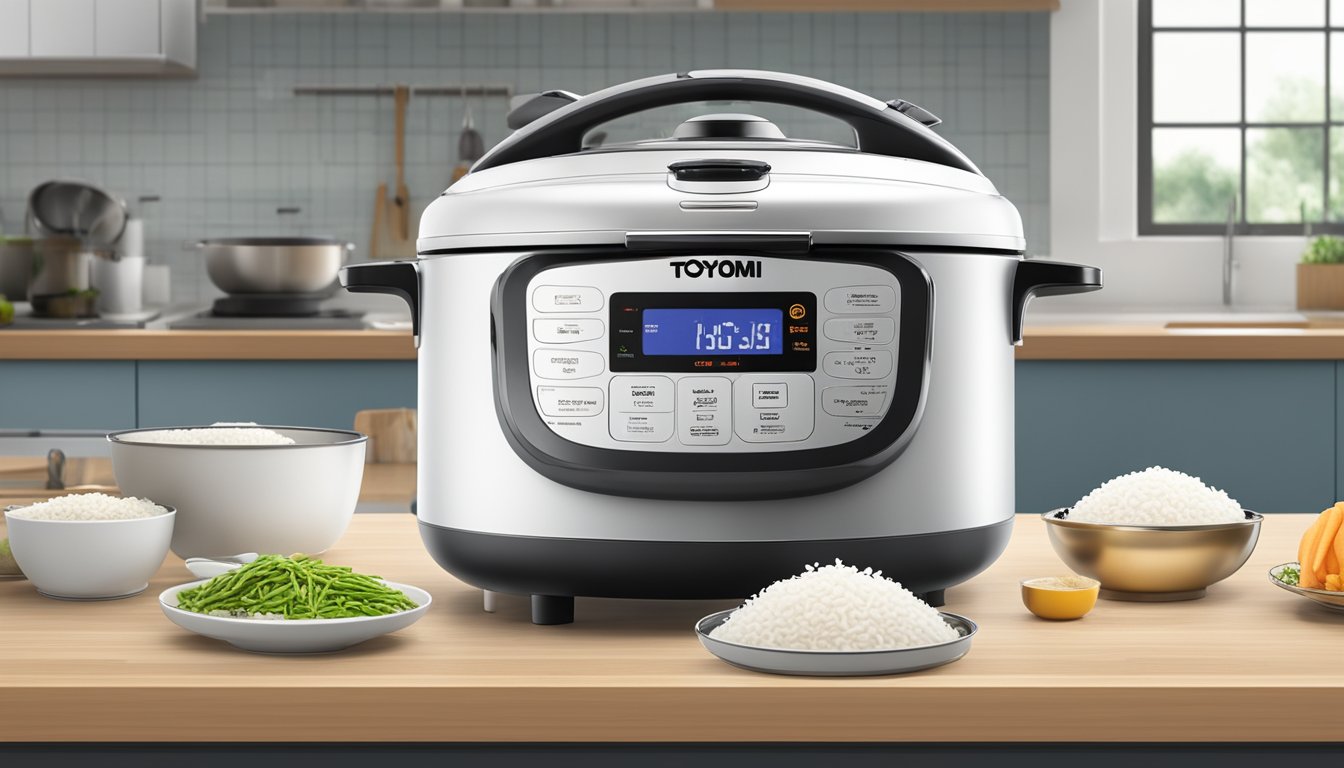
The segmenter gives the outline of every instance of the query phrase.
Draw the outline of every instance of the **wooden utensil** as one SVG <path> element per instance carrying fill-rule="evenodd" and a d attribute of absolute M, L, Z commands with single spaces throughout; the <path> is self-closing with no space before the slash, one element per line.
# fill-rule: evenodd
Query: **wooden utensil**
<path fill-rule="evenodd" d="M 387 183 L 380 183 L 375 203 L 374 222 L 369 251 L 371 258 L 395 259 L 414 258 L 416 254 L 415 243 L 410 233 L 410 204 L 409 191 L 405 179 L 405 124 L 410 91 L 409 86 L 397 85 L 394 89 L 395 133 L 395 165 L 396 171 L 395 196 L 389 198 Z"/>

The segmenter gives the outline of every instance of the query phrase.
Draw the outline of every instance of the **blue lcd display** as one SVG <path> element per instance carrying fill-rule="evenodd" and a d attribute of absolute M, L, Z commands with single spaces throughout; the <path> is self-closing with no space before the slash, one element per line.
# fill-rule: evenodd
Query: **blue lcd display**
<path fill-rule="evenodd" d="M 733 308 L 660 308 L 644 310 L 642 318 L 642 351 L 645 356 L 750 355 L 778 355 L 783 353 L 783 310 L 775 308 L 741 309 Z"/>

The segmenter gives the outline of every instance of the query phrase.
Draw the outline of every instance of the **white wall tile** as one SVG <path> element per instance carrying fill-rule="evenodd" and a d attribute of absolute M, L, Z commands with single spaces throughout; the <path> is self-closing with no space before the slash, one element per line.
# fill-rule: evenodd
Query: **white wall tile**
<path fill-rule="evenodd" d="M 215 296 L 195 253 L 181 246 L 202 237 L 286 232 L 330 235 L 366 244 L 375 186 L 392 180 L 392 99 L 294 97 L 294 84 L 446 84 L 478 80 L 511 83 L 519 93 L 553 87 L 590 91 L 633 78 L 683 69 L 732 66 L 780 69 L 829 79 L 885 98 L 903 97 L 921 104 L 948 120 L 938 130 L 970 155 L 1020 208 L 1032 251 L 1046 251 L 1048 196 L 1048 17 L 1043 14 L 457 14 L 290 14 L 213 16 L 202 29 L 199 78 L 191 81 L 0 81 L 0 209 L 10 230 L 18 228 L 26 194 L 37 182 L 60 175 L 75 175 L 107 186 L 129 200 L 152 193 L 164 199 L 144 209 L 150 259 L 172 264 L 175 299 L 202 300 Z M 407 173 L 413 200 L 422 205 L 440 192 L 457 160 L 457 139 L 466 104 L 456 98 L 412 99 L 408 112 Z M 488 145 L 504 138 L 506 105 L 499 99 L 471 99 L 472 114 Z M 800 135 L 824 136 L 829 123 L 785 114 Z M 651 135 L 668 130 L 667 114 L 634 122 L 627 130 Z M 297 216 L 276 216 L 277 206 L 301 206 Z"/>

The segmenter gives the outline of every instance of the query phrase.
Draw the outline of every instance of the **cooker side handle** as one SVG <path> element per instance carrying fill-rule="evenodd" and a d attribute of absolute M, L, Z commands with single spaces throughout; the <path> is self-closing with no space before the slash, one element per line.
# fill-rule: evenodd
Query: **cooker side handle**
<path fill-rule="evenodd" d="M 1023 260 L 1018 263 L 1013 283 L 1013 294 L 1011 308 L 1011 339 L 1014 345 L 1021 345 L 1023 341 L 1023 328 L 1026 306 L 1032 297 L 1063 295 L 1094 291 L 1102 288 L 1102 273 L 1101 268 L 1071 263 L 1036 260 Z"/>
<path fill-rule="evenodd" d="M 349 291 L 355 293 L 375 293 L 395 295 L 406 301 L 409 306 L 415 344 L 418 349 L 421 322 L 419 269 L 416 262 L 408 260 L 349 264 L 339 270 L 339 282 Z"/>

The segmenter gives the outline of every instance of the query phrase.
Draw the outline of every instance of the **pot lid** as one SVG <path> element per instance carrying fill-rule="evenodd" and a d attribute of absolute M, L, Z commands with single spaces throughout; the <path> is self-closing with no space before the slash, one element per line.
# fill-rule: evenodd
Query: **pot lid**
<path fill-rule="evenodd" d="M 630 232 L 810 232 L 814 243 L 987 248 L 1018 255 L 1025 247 L 1019 213 L 962 153 L 916 118 L 908 101 L 883 102 L 818 80 L 777 73 L 732 70 L 683 73 L 636 81 L 572 100 L 530 122 L 487 153 L 468 174 L 430 204 L 421 219 L 418 252 L 426 255 L 466 248 L 623 243 Z M 744 100 L 800 107 L 845 121 L 854 134 L 857 146 L 789 138 L 773 123 L 757 115 L 715 112 L 680 122 L 667 137 L 585 148 L 584 134 L 619 117 L 675 103 Z"/>

